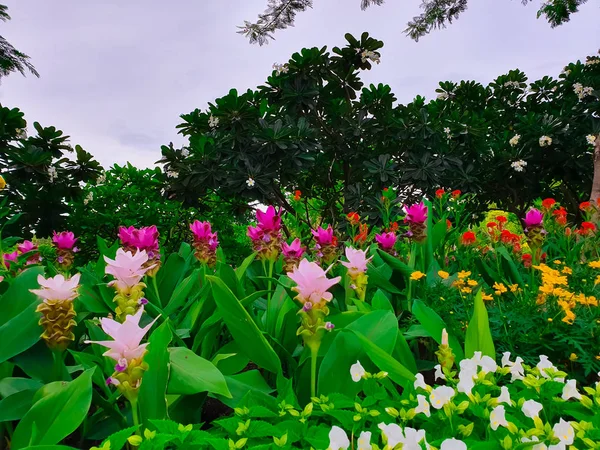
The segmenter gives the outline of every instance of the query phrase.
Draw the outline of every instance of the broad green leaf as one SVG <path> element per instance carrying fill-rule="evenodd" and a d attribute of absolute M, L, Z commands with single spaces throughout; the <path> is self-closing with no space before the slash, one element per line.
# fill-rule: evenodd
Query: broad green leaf
<path fill-rule="evenodd" d="M 381 257 L 392 269 L 401 273 L 406 277 L 410 277 L 410 276 L 414 270 L 408 265 L 399 260 L 398 258 L 387 253 L 379 249 L 379 254 Z"/>
<path fill-rule="evenodd" d="M 51 381 L 53 377 L 53 365 L 54 363 L 52 353 L 45 343 L 40 339 L 37 343 L 27 350 L 15 356 L 12 360 L 21 370 L 30 377 L 45 382 Z"/>
<path fill-rule="evenodd" d="M 42 444 L 49 445 L 56 444 L 77 429 L 86 417 L 91 404 L 92 392 L 92 370 L 87 370 L 73 381 L 68 383 L 65 389 L 47 396 L 36 402 L 19 423 L 13 435 L 12 450 L 19 450 L 31 445 L 38 445 Z"/>
<path fill-rule="evenodd" d="M 513 283 L 519 284 L 520 286 L 524 286 L 524 281 L 512 257 L 504 247 L 498 247 L 496 250 L 497 254 L 501 255 L 503 258 L 503 265 L 507 270 L 509 274 L 509 277 Z"/>
<path fill-rule="evenodd" d="M 0 364 L 10 358 L 23 352 L 31 347 L 39 340 L 43 330 L 38 324 L 41 314 L 36 312 L 37 302 L 33 302 L 27 308 L 0 327 Z"/>
<path fill-rule="evenodd" d="M 386 295 L 382 290 L 378 289 L 374 295 L 371 302 L 374 309 L 381 310 L 385 310 L 389 311 L 393 313 L 394 311 L 393 307 L 389 299 Z"/>
<path fill-rule="evenodd" d="M 144 357 L 144 362 L 148 364 L 149 368 L 144 374 L 139 393 L 139 404 L 142 417 L 144 421 L 151 419 L 163 419 L 167 417 L 167 406 L 165 398 L 169 374 L 169 354 L 167 350 L 172 338 L 168 320 L 160 325 L 149 337 L 148 353 Z"/>
<path fill-rule="evenodd" d="M 488 315 L 486 307 L 482 298 L 482 290 L 479 290 L 475 296 L 474 303 L 474 311 L 466 332 L 465 343 L 465 354 L 467 358 L 471 358 L 474 354 L 474 352 L 479 351 L 495 360 L 496 356 L 495 349 L 490 329 Z"/>
<path fill-rule="evenodd" d="M 180 307 L 184 305 L 187 298 L 189 294 L 194 287 L 198 281 L 199 277 L 200 269 L 196 269 L 187 277 L 180 283 L 176 287 L 167 305 L 164 310 L 165 314 L 170 315 L 177 311 Z"/>
<path fill-rule="evenodd" d="M 26 269 L 15 278 L 5 293 L 0 298 L 0 307 L 2 310 L 2 314 L 0 314 L 0 327 L 16 317 L 33 304 L 40 303 L 36 295 L 30 292 L 31 289 L 39 289 L 39 285 L 37 281 L 37 277 L 44 272 L 44 268 L 39 266 Z M 0 340 L 4 344 L 4 340 Z"/>
<path fill-rule="evenodd" d="M 416 299 L 413 303 L 413 307 L 412 312 L 432 338 L 439 344 L 441 343 L 442 330 L 445 328 L 449 330 L 442 318 L 432 309 L 427 306 L 420 300 Z M 449 344 L 455 355 L 458 362 L 464 359 L 464 354 L 461 346 L 458 340 L 454 336 L 449 334 Z"/>
<path fill-rule="evenodd" d="M 167 259 L 165 264 L 160 269 L 156 275 L 156 280 L 160 297 L 160 304 L 156 303 L 161 307 L 164 307 L 184 275 L 185 265 L 185 259 L 177 253 L 172 253 Z M 154 289 L 149 286 L 147 290 L 147 294 L 153 293 Z"/>
<path fill-rule="evenodd" d="M 446 219 L 444 218 L 439 221 L 433 226 L 431 234 L 432 247 L 435 252 L 443 242 L 447 232 L 447 228 Z"/>
<path fill-rule="evenodd" d="M 0 422 L 20 420 L 32 406 L 33 402 L 33 398 L 35 394 L 35 390 L 23 390 L 10 395 L 0 401 Z"/>
<path fill-rule="evenodd" d="M 187 348 L 179 347 L 169 349 L 170 361 L 171 366 L 168 387 L 168 394 L 173 394 L 188 395 L 203 392 L 207 392 L 222 395 L 226 397 L 231 397 L 226 381 L 222 373 L 209 361 L 197 355 Z"/>
<path fill-rule="evenodd" d="M 234 375 L 226 376 L 227 384 L 231 392 L 231 397 L 227 398 L 220 396 L 218 397 L 223 403 L 232 408 L 236 407 L 243 398 L 250 392 L 252 392 L 254 396 L 263 400 L 263 403 L 270 402 L 272 398 L 270 395 L 273 390 L 267 383 L 258 370 L 251 370 Z"/>
<path fill-rule="evenodd" d="M 411 372 L 416 374 L 418 371 L 417 365 L 413 354 L 401 330 L 399 328 L 397 331 L 397 338 L 395 347 L 392 353 L 392 356 L 401 363 L 408 368 Z"/>
<path fill-rule="evenodd" d="M 220 278 L 213 276 L 206 276 L 213 288 L 213 296 L 223 319 L 234 339 L 238 343 L 240 350 L 252 361 L 261 367 L 274 373 L 281 372 L 281 363 L 278 356 L 270 345 L 248 313 L 242 306 L 231 290 L 226 286 Z"/>
<path fill-rule="evenodd" d="M 245 258 L 241 265 L 236 268 L 235 271 L 237 279 L 240 281 L 242 280 L 248 267 L 251 265 L 255 258 L 257 254 L 256 252 L 252 253 L 252 254 Z"/>
<path fill-rule="evenodd" d="M 0 380 L 0 397 L 7 397 L 15 393 L 20 392 L 26 390 L 31 390 L 35 391 L 42 387 L 42 383 L 37 380 L 26 378 L 12 377 L 8 377 Z"/>
<path fill-rule="evenodd" d="M 381 266 L 382 268 L 376 267 L 372 264 L 368 264 L 367 274 L 369 278 L 369 284 L 379 287 L 388 292 L 395 294 L 400 294 L 402 291 L 389 281 L 387 277 L 383 273 L 382 269 L 385 265 Z"/>

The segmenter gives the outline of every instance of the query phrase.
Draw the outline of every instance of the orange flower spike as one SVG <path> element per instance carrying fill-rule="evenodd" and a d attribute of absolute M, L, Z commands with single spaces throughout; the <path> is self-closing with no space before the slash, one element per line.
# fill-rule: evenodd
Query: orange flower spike
<path fill-rule="evenodd" d="M 451 193 L 452 197 L 454 198 L 458 198 L 462 194 L 461 190 L 453 190 Z"/>
<path fill-rule="evenodd" d="M 445 190 L 443 189 L 439 189 L 435 191 L 435 194 L 438 199 L 440 199 L 444 196 L 445 192 Z"/>
<path fill-rule="evenodd" d="M 300 190 L 296 190 L 295 192 L 294 199 L 295 201 L 299 201 L 301 198 L 301 194 L 302 194 Z"/>

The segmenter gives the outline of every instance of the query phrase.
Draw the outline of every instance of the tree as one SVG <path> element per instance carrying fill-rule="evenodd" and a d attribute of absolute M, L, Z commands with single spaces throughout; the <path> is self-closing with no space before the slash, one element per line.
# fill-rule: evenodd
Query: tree
<path fill-rule="evenodd" d="M 278 205 L 296 216 L 296 210 L 292 198 L 295 190 L 300 190 L 304 199 L 315 199 L 320 220 L 334 224 L 344 212 L 358 211 L 369 216 L 371 223 L 381 223 L 380 207 L 382 188 L 396 187 L 407 202 L 441 187 L 457 189 L 476 194 L 475 208 L 482 211 L 494 205 L 520 214 L 539 196 L 554 196 L 576 210 L 579 201 L 588 198 L 592 183 L 593 165 L 592 137 L 600 134 L 600 58 L 594 57 L 568 65 L 558 79 L 546 77 L 528 84 L 526 74 L 514 69 L 486 86 L 470 81 L 440 83 L 437 99 L 427 102 L 422 96 L 407 105 L 398 105 L 390 87 L 383 84 L 364 86 L 358 74 L 379 61 L 383 43 L 364 33 L 359 40 L 346 34 L 347 46 L 329 52 L 326 47 L 306 49 L 294 54 L 287 64 L 277 67 L 264 85 L 241 94 L 233 90 L 203 111 L 197 109 L 182 116 L 181 133 L 190 139 L 184 151 L 163 146 L 163 161 L 170 176 L 167 189 L 174 197 L 193 204 L 212 192 L 219 192 L 220 197 L 243 206 L 256 202 Z"/>
<path fill-rule="evenodd" d="M 39 78 L 39 74 L 29 60 L 29 56 L 15 49 L 4 37 L 0 36 L 0 78 L 4 77 L 15 71 L 19 71 L 23 76 L 28 71 Z M 5 21 L 5 22 L 11 19 L 8 13 L 8 8 L 4 5 L 0 5 L 0 20 Z"/>
<path fill-rule="evenodd" d="M 55 230 L 59 230 L 65 226 L 69 209 L 67 203 L 83 193 L 81 184 L 96 179 L 102 171 L 100 164 L 78 144 L 73 149 L 68 143 L 68 137 L 54 127 L 43 127 L 36 121 L 33 125 L 37 135 L 27 137 L 26 132 L 27 123 L 22 112 L 16 108 L 11 109 L 0 105 L 0 173 L 6 181 L 7 187 L 0 192 L 0 200 L 6 198 L 12 214 L 23 214 L 18 223 L 6 232 L 19 236 L 23 230 L 33 232 L 39 237 L 47 237 Z M 68 153 L 74 153 L 74 158 L 67 158 Z"/>
<path fill-rule="evenodd" d="M 273 37 L 274 32 L 293 26 L 297 14 L 313 6 L 313 0 L 268 0 L 268 5 L 265 11 L 259 15 L 258 20 L 254 23 L 246 21 L 238 33 L 245 35 L 251 43 L 267 44 Z M 458 18 L 468 8 L 468 0 L 423 0 L 420 8 L 424 11 L 408 23 L 405 33 L 416 41 L 435 29 L 444 28 Z M 539 18 L 542 14 L 553 28 L 570 20 L 571 14 L 576 13 L 587 0 L 550 0 L 543 3 L 537 14 Z M 363 10 L 372 5 L 382 5 L 385 0 L 361 0 L 361 6 Z M 531 0 L 521 0 L 524 5 L 528 4 Z"/>

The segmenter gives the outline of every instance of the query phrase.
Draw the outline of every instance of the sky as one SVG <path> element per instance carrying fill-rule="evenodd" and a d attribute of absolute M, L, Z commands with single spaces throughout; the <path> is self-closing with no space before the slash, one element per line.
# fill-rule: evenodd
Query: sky
<path fill-rule="evenodd" d="M 175 128 L 181 122 L 180 115 L 198 108 L 202 109 L 232 88 L 242 91 L 262 84 L 271 73 L 273 63 L 283 63 L 303 47 L 344 46 L 344 33 L 359 35 L 364 31 L 385 42 L 380 65 L 361 75 L 365 83 L 388 83 L 401 103 L 408 103 L 418 94 L 432 99 L 439 81 L 469 79 L 487 83 L 514 68 L 522 69 L 532 81 L 546 75 L 557 76 L 567 63 L 596 53 L 600 44 L 599 8 L 596 2 L 588 2 L 566 25 L 553 29 L 542 19 L 535 19 L 540 0 L 523 7 L 520 0 L 471 0 L 469 9 L 452 25 L 427 36 L 416 43 L 403 34 L 407 21 L 419 13 L 420 0 L 388 0 L 384 5 L 361 11 L 359 0 L 314 0 L 314 8 L 298 15 L 295 27 L 277 33 L 275 41 L 265 46 L 252 45 L 235 31 L 246 20 L 254 21 L 266 4 L 266 0 L 182 0 L 172 1 L 142 0 L 62 1 L 34 0 L 4 0 L 13 21 L 0 24 L 0 33 L 19 50 L 29 55 L 41 78 L 12 74 L 0 83 L 0 103 L 4 106 L 21 108 L 30 126 L 34 121 L 61 129 L 70 136 L 72 144 L 80 144 L 106 167 L 128 161 L 139 167 L 152 167 L 161 156 L 160 146 L 172 142 L 178 147 L 186 142 Z"/>

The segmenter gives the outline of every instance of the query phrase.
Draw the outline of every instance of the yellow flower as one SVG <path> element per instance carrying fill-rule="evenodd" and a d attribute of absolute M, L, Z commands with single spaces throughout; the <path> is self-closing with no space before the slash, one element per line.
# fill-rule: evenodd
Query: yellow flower
<path fill-rule="evenodd" d="M 553 319 L 552 318 L 548 318 L 547 321 L 549 322 L 553 322 Z"/>
<path fill-rule="evenodd" d="M 3 190 L 6 186 L 6 182 L 4 178 L 0 175 L 0 191 Z"/>
<path fill-rule="evenodd" d="M 572 274 L 572 269 L 567 266 L 564 266 L 561 271 L 562 273 L 567 274 Z"/>
<path fill-rule="evenodd" d="M 478 285 L 478 282 L 474 280 L 470 279 L 469 280 L 468 278 L 467 283 L 469 286 L 473 286 L 473 287 Z"/>
<path fill-rule="evenodd" d="M 594 284 L 597 285 L 595 284 L 600 284 L 600 275 L 598 275 L 595 280 Z"/>
<path fill-rule="evenodd" d="M 441 270 L 439 271 L 438 272 L 438 276 L 443 279 L 447 279 L 449 277 L 449 273 L 445 271 Z"/>
<path fill-rule="evenodd" d="M 576 317 L 572 310 L 568 309 L 567 309 L 563 312 L 565 312 L 565 317 L 561 320 L 564 322 L 570 325 L 572 325 Z"/>
<path fill-rule="evenodd" d="M 412 272 L 411 276 L 411 280 L 419 280 L 427 275 L 419 271 L 414 271 L 416 272 Z"/>
<path fill-rule="evenodd" d="M 482 299 L 485 301 L 492 301 L 493 299 L 492 295 L 489 295 L 483 292 L 482 293 Z"/>
<path fill-rule="evenodd" d="M 468 278 L 471 274 L 471 272 L 469 271 L 461 271 L 458 273 L 458 277 L 459 279 L 463 279 Z"/>
<path fill-rule="evenodd" d="M 465 293 L 470 293 L 472 292 L 472 288 L 468 287 L 462 287 L 461 289 L 460 287 L 460 292 Z"/>
<path fill-rule="evenodd" d="M 559 265 L 563 263 L 559 260 L 555 260 L 554 263 Z"/>
<path fill-rule="evenodd" d="M 588 263 L 588 266 L 591 268 L 596 269 L 600 269 L 600 260 L 596 261 L 592 261 Z"/>
<path fill-rule="evenodd" d="M 493 287 L 495 290 L 496 295 L 500 295 L 507 292 L 507 289 L 503 283 L 501 283 L 495 282 L 493 286 Z"/>
<path fill-rule="evenodd" d="M 513 284 L 509 286 L 511 292 L 517 292 L 517 291 L 519 288 L 518 284 Z"/>
<path fill-rule="evenodd" d="M 578 358 L 577 354 L 573 353 L 571 353 L 569 357 L 570 361 L 574 361 L 573 362 L 577 360 Z"/>

